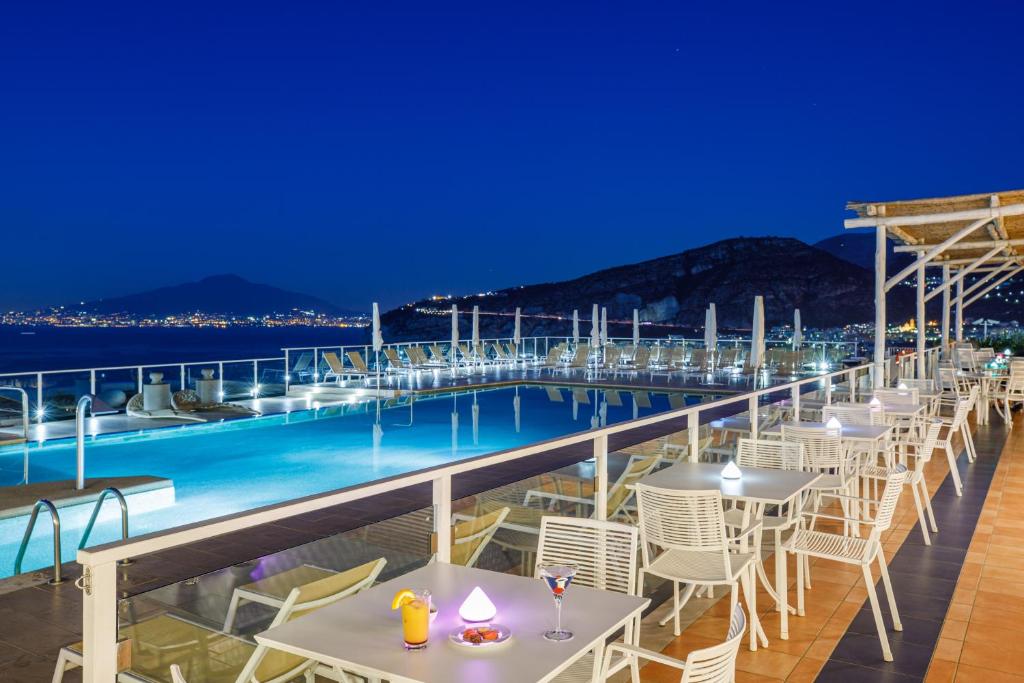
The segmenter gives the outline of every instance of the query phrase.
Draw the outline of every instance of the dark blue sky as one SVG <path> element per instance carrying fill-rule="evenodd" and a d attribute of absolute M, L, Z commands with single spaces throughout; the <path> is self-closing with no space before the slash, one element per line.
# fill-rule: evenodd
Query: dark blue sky
<path fill-rule="evenodd" d="M 675 2 L 658 3 L 328 2 L 322 3 L 5 3 L 0 10 L 0 228 L 4 270 L 0 309 L 125 293 L 227 271 L 361 308 L 376 298 L 387 306 L 434 292 L 462 292 L 570 277 L 602 267 L 654 257 L 733 235 L 785 234 L 812 241 L 841 231 L 844 202 L 1024 187 L 1022 7 L 1018 2 L 899 3 Z"/>

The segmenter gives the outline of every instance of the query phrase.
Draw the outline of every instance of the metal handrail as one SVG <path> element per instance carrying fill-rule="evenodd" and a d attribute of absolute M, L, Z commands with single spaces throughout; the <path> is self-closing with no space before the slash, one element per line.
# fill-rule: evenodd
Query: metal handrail
<path fill-rule="evenodd" d="M 87 405 L 91 410 L 93 403 L 93 399 L 92 395 L 88 394 L 81 397 L 78 402 L 76 408 L 76 490 L 83 490 L 85 487 L 85 479 L 84 475 L 85 465 L 84 442 L 84 412 Z"/>
<path fill-rule="evenodd" d="M 83 533 L 82 538 L 79 544 L 79 549 L 85 548 L 101 509 L 104 501 L 108 494 L 112 494 L 117 498 L 120 505 L 121 511 L 122 540 L 125 541 L 129 538 L 128 513 L 128 507 L 125 498 L 117 487 L 108 487 L 101 492 L 97 500 L 92 513 Z M 118 561 L 119 564 L 124 565 L 130 564 L 132 560 L 126 558 Z"/>
<path fill-rule="evenodd" d="M 54 539 L 54 577 L 49 581 L 50 585 L 63 583 L 61 561 L 60 521 L 58 512 L 53 503 L 47 499 L 40 499 L 35 503 L 22 541 L 15 560 L 14 575 L 20 575 L 25 553 L 41 507 L 46 507 L 49 511 L 52 519 Z"/>
<path fill-rule="evenodd" d="M 14 391 L 19 392 L 22 396 L 22 421 L 25 441 L 29 440 L 29 400 L 27 391 L 24 388 L 10 385 L 0 386 L 0 391 Z"/>

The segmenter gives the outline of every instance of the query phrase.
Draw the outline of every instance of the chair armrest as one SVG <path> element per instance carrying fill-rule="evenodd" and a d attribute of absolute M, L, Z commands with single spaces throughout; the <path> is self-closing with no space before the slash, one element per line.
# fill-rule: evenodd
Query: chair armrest
<path fill-rule="evenodd" d="M 758 520 L 744 529 L 739 531 L 729 539 L 734 541 L 746 536 L 751 535 L 754 531 L 760 530 L 763 524 L 762 520 Z"/>
<path fill-rule="evenodd" d="M 847 500 L 859 502 L 867 504 L 879 504 L 880 501 L 875 499 L 852 496 L 845 494 L 835 494 L 830 493 L 826 494 L 823 494 L 823 497 L 832 498 L 841 498 Z"/>
<path fill-rule="evenodd" d="M 594 505 L 594 500 L 589 498 L 584 498 L 538 490 L 529 490 L 525 496 L 523 505 L 527 507 L 533 497 L 550 499 L 565 502 Z"/>
<path fill-rule="evenodd" d="M 655 662 L 681 670 L 685 670 L 685 662 L 654 651 L 648 650 L 635 646 L 622 643 L 614 643 L 606 647 L 605 662 L 609 661 L 613 653 L 621 654 L 627 657 L 636 657 Z"/>
<path fill-rule="evenodd" d="M 876 523 L 872 520 L 865 520 L 821 513 L 803 513 L 802 517 L 821 518 L 837 521 L 849 522 L 868 526 L 872 526 Z"/>

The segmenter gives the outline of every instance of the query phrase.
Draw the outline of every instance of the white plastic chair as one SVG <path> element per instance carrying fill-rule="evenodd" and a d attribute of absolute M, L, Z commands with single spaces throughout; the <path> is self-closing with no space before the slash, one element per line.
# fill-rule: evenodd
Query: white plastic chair
<path fill-rule="evenodd" d="M 942 421 L 937 419 L 926 419 L 913 431 L 900 439 L 895 445 L 899 452 L 900 464 L 908 465 L 908 458 L 914 458 L 913 468 L 909 472 L 906 483 L 910 485 L 914 498 L 925 545 L 931 545 L 929 531 L 938 532 L 938 530 L 924 473 L 924 467 L 930 460 L 939 440 L 939 435 L 943 425 Z M 862 476 L 877 479 L 885 479 L 890 471 L 881 467 L 868 467 L 862 472 Z"/>
<path fill-rule="evenodd" d="M 721 492 L 717 490 L 682 490 L 666 489 L 637 484 L 635 488 L 638 508 L 642 561 L 639 590 L 642 594 L 644 579 L 648 573 L 673 583 L 673 610 L 658 623 L 663 626 L 671 619 L 674 623 L 674 635 L 681 635 L 680 612 L 698 586 L 728 585 L 731 589 L 731 604 L 735 607 L 738 603 L 740 585 L 746 599 L 748 612 L 751 616 L 750 649 L 756 651 L 759 637 L 768 644 L 757 624 L 756 591 L 754 568 L 756 555 L 753 551 L 733 552 L 737 541 L 751 536 L 761 529 L 761 522 L 756 522 L 737 532 L 731 541 L 726 534 Z M 679 594 L 679 583 L 687 584 L 683 598 Z"/>
<path fill-rule="evenodd" d="M 801 471 L 804 465 L 802 444 L 775 440 L 761 440 L 742 438 L 737 441 L 736 463 L 741 467 L 752 467 Z M 788 531 L 800 522 L 803 500 L 797 500 L 789 505 L 779 508 L 774 515 L 761 516 L 762 527 L 765 531 L 774 532 L 774 554 L 777 574 L 779 570 L 778 564 L 784 556 L 781 550 L 783 532 Z M 727 529 L 736 530 L 741 528 L 744 515 L 742 510 L 734 506 L 724 512 L 724 518 Z M 759 557 L 756 567 L 759 576 L 764 586 L 771 586 Z M 760 543 L 754 545 L 755 550 L 760 556 Z M 777 602 L 776 609 L 780 608 Z"/>
<path fill-rule="evenodd" d="M 570 563 L 578 568 L 572 583 L 592 588 L 636 596 L 638 528 L 621 523 L 569 517 L 546 516 L 541 519 L 540 535 L 537 552 L 538 573 L 540 563 Z M 587 682 L 594 680 L 602 663 L 594 660 L 592 651 L 553 679 L 556 683 Z M 626 645 L 635 643 L 639 635 L 639 619 L 634 625 L 626 627 L 624 637 Z M 612 674 L 629 664 L 635 669 L 634 680 L 638 680 L 639 673 L 635 659 L 625 658 L 612 667 Z"/>
<path fill-rule="evenodd" d="M 962 484 L 957 465 L 957 453 L 954 449 L 953 440 L 958 433 L 963 439 L 970 463 L 974 461 L 973 447 L 974 447 L 967 418 L 973 404 L 972 398 L 977 396 L 978 388 L 973 386 L 968 397 L 959 399 L 954 414 L 952 418 L 938 417 L 945 429 L 940 435 L 935 446 L 943 449 L 946 454 L 952 479 L 958 496 L 962 496 Z"/>
<path fill-rule="evenodd" d="M 907 386 L 907 388 L 879 388 L 874 390 L 873 396 L 883 402 L 902 403 L 920 403 L 919 388 Z M 905 383 L 906 379 L 899 382 Z"/>
<path fill-rule="evenodd" d="M 895 631 L 903 631 L 881 544 L 881 534 L 890 527 L 899 496 L 907 476 L 906 466 L 900 465 L 889 471 L 881 500 L 859 499 L 862 504 L 877 506 L 873 521 L 854 520 L 817 512 L 807 514 L 812 517 L 842 521 L 846 527 L 852 521 L 872 527 L 868 538 L 861 538 L 845 533 L 841 534 L 798 528 L 784 544 L 784 551 L 797 554 L 797 610 L 800 615 L 804 614 L 803 562 L 799 561 L 801 555 L 836 561 L 861 567 L 881 646 L 884 660 L 891 662 L 893 658 L 871 572 L 871 564 L 877 561 L 881 575 Z"/>
<path fill-rule="evenodd" d="M 741 640 L 746 627 L 746 620 L 742 607 L 738 604 L 733 607 L 730 627 L 724 643 L 690 652 L 684 662 L 660 653 L 625 644 L 616 643 L 607 647 L 601 676 L 598 680 L 604 681 L 610 673 L 611 659 L 618 654 L 636 660 L 643 659 L 681 670 L 680 683 L 732 683 L 735 677 L 735 666 Z"/>
<path fill-rule="evenodd" d="M 842 445 L 839 431 L 828 428 L 812 427 L 805 427 L 783 424 L 781 429 L 782 441 L 801 444 L 803 448 L 804 469 L 823 474 L 810 489 L 814 494 L 815 509 L 820 506 L 822 496 L 832 496 L 840 494 L 850 494 L 855 477 L 855 461 L 848 457 Z M 845 516 L 849 516 L 849 509 L 844 499 L 840 498 Z"/>

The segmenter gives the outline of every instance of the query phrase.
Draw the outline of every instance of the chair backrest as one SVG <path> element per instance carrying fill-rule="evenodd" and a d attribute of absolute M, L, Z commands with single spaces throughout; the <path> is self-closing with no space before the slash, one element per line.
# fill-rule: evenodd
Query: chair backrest
<path fill-rule="evenodd" d="M 574 583 L 601 590 L 613 591 L 632 595 L 636 595 L 638 529 L 634 526 L 609 521 L 551 516 L 544 516 L 541 521 L 539 542 L 536 558 L 538 565 L 548 563 L 569 563 L 577 567 Z"/>
<path fill-rule="evenodd" d="M 732 683 L 735 677 L 736 661 L 746 626 L 746 618 L 742 606 L 738 603 L 734 606 L 730 622 L 730 627 L 725 641 L 721 644 L 692 651 L 687 656 L 681 683 Z"/>
<path fill-rule="evenodd" d="M 653 471 L 660 461 L 660 456 L 653 455 L 644 457 L 633 457 L 623 472 L 609 488 L 607 499 L 607 510 L 609 518 L 614 518 L 619 514 L 633 495 L 633 491 L 630 486 Z"/>
<path fill-rule="evenodd" d="M 614 367 L 618 366 L 622 351 L 618 346 L 608 346 L 605 351 L 605 358 L 604 362 L 606 367 Z"/>
<path fill-rule="evenodd" d="M 650 359 L 650 350 L 648 347 L 640 345 L 636 350 L 633 357 L 633 367 L 636 369 L 647 369 Z"/>
<path fill-rule="evenodd" d="M 313 353 L 308 351 L 304 351 L 296 359 L 291 371 L 294 373 L 298 373 L 305 370 L 306 368 L 310 367 L 313 361 Z"/>
<path fill-rule="evenodd" d="M 906 466 L 901 464 L 887 470 L 886 484 L 878 504 L 871 535 L 876 536 L 890 527 L 899 497 L 908 474 Z"/>
<path fill-rule="evenodd" d="M 908 378 L 897 380 L 897 386 L 901 384 L 912 389 L 916 389 L 920 392 L 930 392 L 935 391 L 935 380 L 926 378 L 924 379 Z"/>
<path fill-rule="evenodd" d="M 382 350 L 390 364 L 396 368 L 404 368 L 405 364 L 400 357 L 396 349 L 392 348 L 386 348 Z"/>
<path fill-rule="evenodd" d="M 919 389 L 908 386 L 905 388 L 879 388 L 874 390 L 873 396 L 884 402 L 901 403 L 919 403 Z"/>
<path fill-rule="evenodd" d="M 721 555 L 726 578 L 733 578 L 729 560 L 729 542 L 726 536 L 721 492 L 717 490 L 685 490 L 665 489 L 637 483 L 635 489 L 638 509 L 641 549 L 645 567 L 651 563 L 650 547 L 655 546 L 667 550 L 679 550 Z"/>
<path fill-rule="evenodd" d="M 508 357 L 505 352 L 500 343 L 494 341 L 491 345 L 495 358 L 502 360 L 508 360 Z"/>
<path fill-rule="evenodd" d="M 803 446 L 804 468 L 815 472 L 832 471 L 841 474 L 845 472 L 843 451 L 839 431 L 827 428 L 811 427 L 805 427 L 783 424 L 781 430 L 783 441 L 800 444 Z"/>
<path fill-rule="evenodd" d="M 589 344 L 582 343 L 577 346 L 573 357 L 570 363 L 571 366 L 576 367 L 585 367 L 588 361 L 590 350 Z"/>
<path fill-rule="evenodd" d="M 702 348 L 694 348 L 690 357 L 690 365 L 702 368 L 706 367 L 707 357 L 707 351 Z"/>
<path fill-rule="evenodd" d="M 285 599 L 270 627 L 275 627 L 372 586 L 387 562 L 384 557 L 324 578 L 293 588 Z M 251 680 L 271 680 L 284 673 L 289 667 L 279 658 L 272 658 L 264 662 L 268 647 L 258 644 L 237 678 L 236 683 L 247 682 Z"/>
<path fill-rule="evenodd" d="M 962 370 L 974 371 L 976 367 L 973 349 L 967 348 L 957 348 L 954 359 L 958 368 Z"/>
<path fill-rule="evenodd" d="M 474 566 L 487 545 L 510 511 L 509 507 L 503 507 L 484 515 L 458 523 L 452 526 L 451 563 L 470 567 Z"/>
<path fill-rule="evenodd" d="M 803 444 L 776 440 L 768 440 L 740 438 L 737 445 L 736 462 L 741 467 L 756 467 L 787 470 L 802 470 L 804 465 Z"/>
<path fill-rule="evenodd" d="M 930 461 L 933 452 L 938 445 L 939 437 L 943 424 L 941 419 L 937 418 L 929 421 L 925 432 L 925 436 L 920 447 L 916 449 L 917 462 L 915 468 L 919 470 L 923 468 L 924 464 Z"/>
<path fill-rule="evenodd" d="M 369 369 L 360 352 L 356 351 L 351 351 L 346 353 L 347 356 L 353 367 L 358 371 L 365 373 L 369 373 Z"/>
<path fill-rule="evenodd" d="M 448 360 L 439 344 L 433 344 L 428 346 L 428 350 L 431 352 L 432 360 L 436 362 L 447 363 L 447 359 Z"/>
<path fill-rule="evenodd" d="M 884 412 L 881 408 L 861 403 L 837 403 L 822 406 L 822 421 L 827 422 L 834 417 L 842 424 L 861 425 L 878 425 L 885 424 Z"/>
<path fill-rule="evenodd" d="M 339 374 L 343 374 L 345 371 L 344 365 L 335 352 L 326 352 L 322 355 L 333 373 Z"/>

